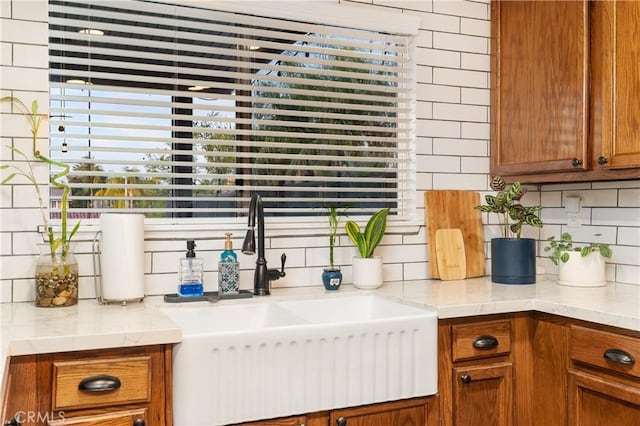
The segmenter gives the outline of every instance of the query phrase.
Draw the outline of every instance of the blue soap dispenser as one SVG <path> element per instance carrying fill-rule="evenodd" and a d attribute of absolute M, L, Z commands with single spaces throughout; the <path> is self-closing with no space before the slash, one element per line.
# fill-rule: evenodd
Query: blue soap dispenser
<path fill-rule="evenodd" d="M 195 241 L 188 239 L 186 256 L 180 260 L 179 273 L 179 280 L 178 293 L 180 296 L 191 297 L 203 296 L 204 292 L 203 283 L 203 269 L 204 264 L 203 259 L 196 257 L 195 248 Z"/>
<path fill-rule="evenodd" d="M 236 254 L 233 250 L 233 247 L 231 239 L 232 233 L 226 232 L 225 250 L 221 253 L 218 268 L 218 291 L 220 296 L 239 294 L 239 265 Z"/>

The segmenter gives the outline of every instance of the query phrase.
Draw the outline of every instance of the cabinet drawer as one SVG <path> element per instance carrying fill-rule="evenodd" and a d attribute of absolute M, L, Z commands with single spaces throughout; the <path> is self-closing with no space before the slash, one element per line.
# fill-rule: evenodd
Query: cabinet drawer
<path fill-rule="evenodd" d="M 151 391 L 151 356 L 146 356 L 135 357 L 100 359 L 88 361 L 57 361 L 53 363 L 53 380 L 52 405 L 54 410 L 74 409 L 105 406 L 127 403 L 149 402 Z"/>
<path fill-rule="evenodd" d="M 571 328 L 571 335 L 570 354 L 572 360 L 613 371 L 624 373 L 636 377 L 640 377 L 640 339 L 621 335 L 609 332 L 573 325 Z"/>
<path fill-rule="evenodd" d="M 50 421 L 46 424 L 49 426 L 68 426 L 72 425 L 79 426 L 98 426 L 102 425 L 117 426 L 131 426 L 136 424 L 136 421 L 143 424 L 148 424 L 147 414 L 145 409 L 139 409 L 135 410 L 130 410 L 105 414 L 75 417 L 67 417 L 62 419 Z"/>
<path fill-rule="evenodd" d="M 511 350 L 511 321 L 507 319 L 505 320 L 498 320 L 456 325 L 452 325 L 452 358 L 453 362 L 465 359 L 475 358 L 490 357 L 498 355 L 508 354 Z"/>

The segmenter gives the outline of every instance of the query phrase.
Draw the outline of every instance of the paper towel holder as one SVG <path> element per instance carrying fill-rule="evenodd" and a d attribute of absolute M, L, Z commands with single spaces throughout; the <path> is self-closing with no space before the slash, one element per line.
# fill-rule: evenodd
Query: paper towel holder
<path fill-rule="evenodd" d="M 102 286 L 102 270 L 100 256 L 101 252 L 100 247 L 100 239 L 103 231 L 98 231 L 95 235 L 92 244 L 93 275 L 94 281 L 94 287 L 97 301 L 102 304 L 120 304 L 125 307 L 129 303 L 134 302 L 138 303 L 143 302 L 144 296 L 130 299 L 106 299 L 103 297 Z"/>

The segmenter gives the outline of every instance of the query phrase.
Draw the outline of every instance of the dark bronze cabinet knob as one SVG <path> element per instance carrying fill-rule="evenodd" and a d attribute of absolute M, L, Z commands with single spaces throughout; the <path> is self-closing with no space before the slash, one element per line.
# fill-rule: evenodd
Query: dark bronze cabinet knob
<path fill-rule="evenodd" d="M 574 158 L 572 161 L 572 165 L 575 167 L 582 165 L 583 161 L 577 158 Z"/>
<path fill-rule="evenodd" d="M 599 165 L 605 165 L 608 161 L 609 160 L 606 157 L 602 156 L 599 157 L 598 157 L 597 161 Z"/>

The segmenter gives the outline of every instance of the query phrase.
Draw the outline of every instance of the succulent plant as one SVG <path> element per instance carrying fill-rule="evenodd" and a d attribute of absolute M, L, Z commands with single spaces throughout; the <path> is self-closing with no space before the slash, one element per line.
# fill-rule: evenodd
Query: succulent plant
<path fill-rule="evenodd" d="M 497 214 L 503 226 L 503 232 L 504 238 L 509 238 L 510 235 L 514 235 L 520 240 L 523 225 L 529 225 L 533 227 L 543 227 L 543 222 L 536 213 L 542 209 L 542 206 L 526 207 L 520 204 L 520 200 L 527 191 L 517 180 L 509 188 L 502 177 L 496 176 L 491 179 L 490 186 L 492 190 L 499 191 L 494 195 L 485 195 L 486 204 L 475 207 L 482 212 Z"/>

